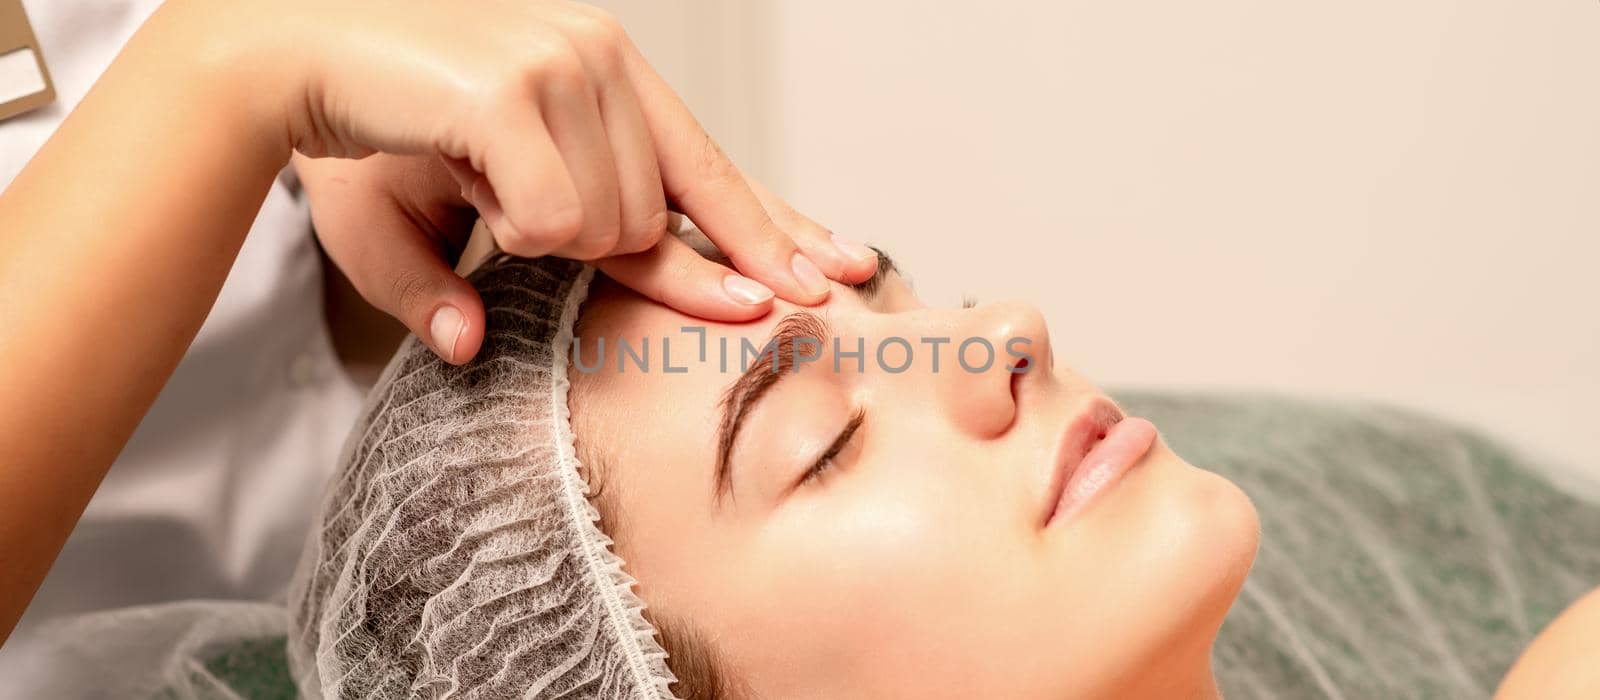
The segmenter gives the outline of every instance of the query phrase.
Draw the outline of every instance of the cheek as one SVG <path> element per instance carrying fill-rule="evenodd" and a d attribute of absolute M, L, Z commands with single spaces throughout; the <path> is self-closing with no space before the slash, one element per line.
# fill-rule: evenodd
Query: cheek
<path fill-rule="evenodd" d="M 837 489 L 842 492 L 789 504 L 783 515 L 764 527 L 759 560 L 752 563 L 756 571 L 782 572 L 769 582 L 774 589 L 785 591 L 790 604 L 824 620 L 869 622 L 883 628 L 900 614 L 893 602 L 906 593 L 915 579 L 937 573 L 956 562 L 950 558 L 958 553 L 959 541 L 945 536 L 955 522 L 949 506 L 920 489 L 908 489 L 892 494 L 855 493 L 864 489 Z"/>
<path fill-rule="evenodd" d="M 1014 537 L 1005 537 L 993 503 L 949 480 L 900 478 L 879 483 L 847 474 L 813 493 L 791 501 L 762 530 L 757 554 L 743 567 L 754 590 L 762 591 L 764 601 L 745 618 L 753 623 L 748 635 L 763 634 L 765 641 L 754 653 L 767 658 L 750 660 L 756 668 L 781 667 L 800 686 L 831 676 L 858 689 L 874 684 L 905 689 L 970 660 L 972 651 L 1015 615 L 1007 610 L 1016 596 L 997 591 L 996 581 L 1015 579 L 1025 563 Z M 787 685 L 774 679 L 774 688 Z"/>

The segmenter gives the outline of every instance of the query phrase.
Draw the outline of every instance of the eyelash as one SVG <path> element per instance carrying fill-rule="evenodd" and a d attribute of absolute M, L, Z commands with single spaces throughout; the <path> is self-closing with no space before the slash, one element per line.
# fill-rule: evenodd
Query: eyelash
<path fill-rule="evenodd" d="M 805 473 L 800 480 L 799 485 L 805 485 L 818 479 L 832 469 L 835 465 L 834 459 L 845 449 L 864 421 L 864 413 L 858 409 L 852 415 L 851 419 L 829 447 Z"/>

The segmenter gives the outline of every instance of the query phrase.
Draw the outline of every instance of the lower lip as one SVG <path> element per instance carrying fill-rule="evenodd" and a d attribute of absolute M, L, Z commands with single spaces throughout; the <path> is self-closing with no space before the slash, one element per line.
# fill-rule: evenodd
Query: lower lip
<path fill-rule="evenodd" d="M 1157 436 L 1157 430 L 1151 422 L 1142 418 L 1128 417 L 1115 424 L 1107 433 L 1083 458 L 1063 489 L 1053 520 L 1064 520 L 1085 507 L 1099 495 L 1108 489 L 1137 464 L 1152 447 Z"/>

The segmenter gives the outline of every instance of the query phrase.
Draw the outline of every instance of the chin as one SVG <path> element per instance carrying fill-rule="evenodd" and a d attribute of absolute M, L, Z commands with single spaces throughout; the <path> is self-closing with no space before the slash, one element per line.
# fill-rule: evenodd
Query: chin
<path fill-rule="evenodd" d="M 1100 538 L 1114 541 L 1125 557 L 1122 575 L 1134 578 L 1135 598 L 1151 608 L 1136 614 L 1160 637 L 1176 635 L 1192 642 L 1212 638 L 1240 591 L 1253 562 L 1259 539 L 1259 520 L 1253 504 L 1238 486 L 1217 474 L 1190 465 L 1158 440 L 1140 466 L 1128 474 L 1120 487 L 1128 487 L 1116 509 L 1107 509 L 1105 523 L 1096 523 Z"/>
<path fill-rule="evenodd" d="M 1181 568 L 1190 571 L 1189 585 L 1196 596 L 1193 602 L 1202 618 L 1213 618 L 1212 628 L 1218 627 L 1241 589 L 1256 555 L 1260 533 L 1259 518 L 1251 500 L 1237 485 L 1218 474 L 1189 464 L 1167 448 L 1164 443 L 1158 443 L 1151 455 L 1161 461 L 1168 474 L 1160 506 L 1173 525 L 1166 534 L 1184 562 Z"/>
<path fill-rule="evenodd" d="M 1087 687 L 1091 697 L 1142 697 L 1124 684 L 1153 680 L 1149 670 L 1176 667 L 1178 659 L 1208 659 L 1219 628 L 1239 593 L 1253 562 L 1260 533 L 1256 511 L 1245 493 L 1229 480 L 1185 462 L 1158 440 L 1138 467 L 1129 472 L 1099 507 L 1086 509 L 1075 536 L 1091 543 L 1097 559 L 1090 575 L 1080 557 L 1066 556 L 1068 581 L 1095 577 L 1097 591 L 1104 595 L 1091 610 L 1069 609 L 1060 617 L 1071 622 L 1105 626 L 1090 649 L 1072 647 L 1068 652 L 1093 655 L 1104 667 L 1093 673 L 1074 665 L 1070 684 L 1075 690 L 1055 697 L 1077 697 Z"/>

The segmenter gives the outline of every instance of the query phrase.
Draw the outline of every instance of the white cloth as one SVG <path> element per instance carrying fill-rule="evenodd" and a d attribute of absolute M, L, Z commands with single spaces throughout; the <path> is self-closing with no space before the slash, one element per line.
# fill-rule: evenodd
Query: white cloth
<path fill-rule="evenodd" d="M 361 392 L 338 366 L 322 315 L 321 270 L 305 203 L 288 172 L 271 189 L 216 304 L 189 351 L 109 473 L 14 634 L 0 652 L 0 699 L 37 697 L 31 681 L 76 671 L 49 655 L 36 632 L 40 623 L 90 611 L 192 598 L 281 601 L 325 481 L 361 403 Z M 157 5 L 160 0 L 23 0 L 57 87 L 58 101 L 50 107 L 0 123 L 0 186 L 7 186 Z"/>

